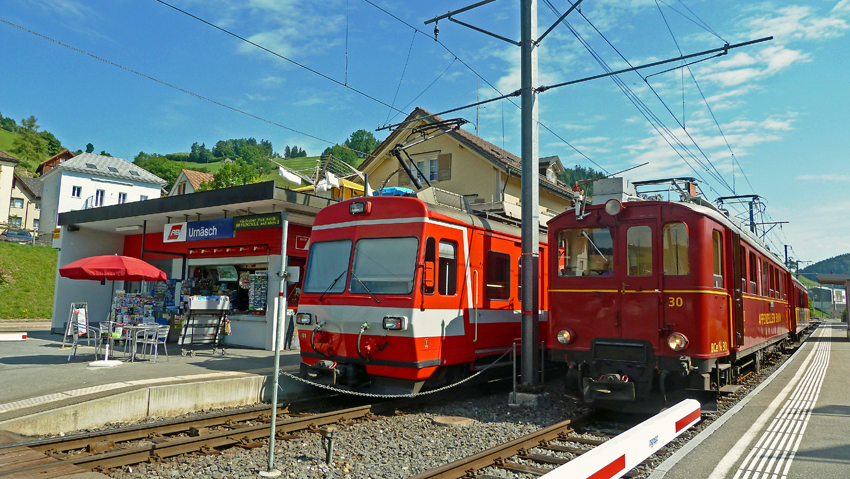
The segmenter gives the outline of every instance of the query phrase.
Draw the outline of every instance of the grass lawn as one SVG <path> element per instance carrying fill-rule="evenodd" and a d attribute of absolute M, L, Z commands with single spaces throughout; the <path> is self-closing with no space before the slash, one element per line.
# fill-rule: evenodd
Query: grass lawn
<path fill-rule="evenodd" d="M 14 243 L 0 242 L 0 299 L 0 319 L 51 318 L 54 292 L 54 282 L 58 251 L 49 246 L 31 245 L 23 245 Z"/>

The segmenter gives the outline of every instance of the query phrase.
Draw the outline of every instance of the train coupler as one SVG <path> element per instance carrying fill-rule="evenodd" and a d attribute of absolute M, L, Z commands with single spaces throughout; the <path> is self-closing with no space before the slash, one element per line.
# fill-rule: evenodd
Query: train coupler
<path fill-rule="evenodd" d="M 635 392 L 635 383 L 628 381 L 628 376 L 617 374 L 607 374 L 602 376 L 597 380 L 587 377 L 583 379 L 582 388 L 583 397 L 586 403 L 592 403 L 599 400 L 614 401 L 634 401 L 636 397 Z"/>

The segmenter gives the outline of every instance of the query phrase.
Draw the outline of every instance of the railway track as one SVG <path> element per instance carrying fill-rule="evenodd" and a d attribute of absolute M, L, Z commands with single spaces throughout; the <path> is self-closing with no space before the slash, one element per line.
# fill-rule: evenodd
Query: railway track
<path fill-rule="evenodd" d="M 590 414 L 558 423 L 527 435 L 453 462 L 415 475 L 410 479 L 505 479 L 505 474 L 489 474 L 495 469 L 515 474 L 515 477 L 541 476 L 617 436 L 596 431 L 582 432 L 583 428 L 592 421 Z M 631 471 L 621 477 L 638 477 L 637 473 Z M 667 453 L 663 448 L 655 454 L 661 455 Z"/>
<path fill-rule="evenodd" d="M 192 453 L 215 453 L 217 448 L 232 446 L 251 448 L 263 446 L 270 431 L 271 415 L 268 407 L 264 407 L 183 420 L 175 420 L 159 423 L 65 437 L 61 437 L 0 446 L 0 466 L 0 478 L 58 477 L 75 471 L 103 471 L 148 461 L 160 461 L 169 457 Z M 366 405 L 319 414 L 293 413 L 283 406 L 277 410 L 276 438 L 287 439 L 294 433 L 307 430 L 316 430 L 332 424 L 365 418 L 393 410 L 393 405 L 385 403 L 376 405 Z"/>

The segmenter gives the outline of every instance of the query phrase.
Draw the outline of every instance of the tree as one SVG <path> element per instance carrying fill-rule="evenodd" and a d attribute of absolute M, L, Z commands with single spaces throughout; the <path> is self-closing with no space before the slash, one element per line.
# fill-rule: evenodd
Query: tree
<path fill-rule="evenodd" d="M 330 153 L 333 157 L 346 163 L 354 167 L 358 166 L 362 162 L 355 152 L 350 149 L 340 145 L 334 145 L 333 147 L 329 147 L 325 149 L 322 155 L 323 162 Z"/>
<path fill-rule="evenodd" d="M 243 160 L 239 159 L 233 162 L 223 165 L 214 175 L 214 179 L 209 182 L 205 182 L 200 185 L 198 191 L 203 191 L 248 184 L 257 182 L 259 178 L 257 174 L 257 170 L 251 165 L 246 164 Z"/>
<path fill-rule="evenodd" d="M 48 156 L 53 156 L 61 152 L 65 149 L 62 145 L 60 141 L 51 133 L 47 131 L 40 131 L 39 136 L 45 141 Z"/>
<path fill-rule="evenodd" d="M 196 141 L 191 147 L 191 151 L 189 154 L 188 161 L 196 163 L 208 163 L 212 157 L 212 153 L 207 149 L 203 143 L 199 145 Z"/>
<path fill-rule="evenodd" d="M 11 132 L 17 132 L 18 127 L 14 119 L 8 117 L 4 117 L 0 113 L 0 129 L 2 129 Z"/>
<path fill-rule="evenodd" d="M 232 141 L 227 141 L 219 140 L 215 145 L 212 151 L 213 157 L 220 158 L 231 158 L 231 159 L 236 157 L 236 153 L 232 145 Z"/>
<path fill-rule="evenodd" d="M 244 164 L 253 167 L 260 176 L 267 174 L 272 170 L 272 164 L 268 159 L 268 157 L 260 147 L 252 145 L 246 145 L 240 149 L 240 158 Z"/>
<path fill-rule="evenodd" d="M 284 158 L 290 158 L 291 156 L 291 150 L 289 146 L 287 145 L 285 148 L 284 154 Z"/>
<path fill-rule="evenodd" d="M 14 139 L 12 150 L 24 163 L 24 167 L 28 169 L 32 169 L 30 165 L 37 165 L 45 155 L 47 150 L 43 141 L 38 132 L 37 120 L 33 115 L 28 118 L 23 119 L 17 135 Z"/>
<path fill-rule="evenodd" d="M 86 146 L 86 153 L 93 153 L 94 149 L 94 147 L 92 143 L 88 143 Z"/>
<path fill-rule="evenodd" d="M 181 170 L 184 166 L 184 163 L 174 162 L 169 160 L 164 156 L 157 154 L 147 154 L 141 151 L 134 159 L 134 163 L 141 168 L 163 179 L 167 182 L 167 189 L 171 188 L 179 175 Z"/>
<path fill-rule="evenodd" d="M 112 157 L 112 155 L 104 150 L 103 149 L 100 153 L 101 157 L 102 156 Z"/>
<path fill-rule="evenodd" d="M 364 159 L 367 155 L 372 153 L 377 146 L 377 141 L 372 133 L 362 129 L 360 129 L 352 133 L 346 141 L 344 145 L 356 151 L 357 156 Z"/>

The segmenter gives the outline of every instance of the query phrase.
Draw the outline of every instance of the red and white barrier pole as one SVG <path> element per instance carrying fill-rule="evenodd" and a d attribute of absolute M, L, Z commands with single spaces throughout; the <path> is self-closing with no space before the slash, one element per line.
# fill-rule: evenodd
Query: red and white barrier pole
<path fill-rule="evenodd" d="M 27 339 L 27 332 L 0 332 L 0 341 L 19 341 Z"/>
<path fill-rule="evenodd" d="M 638 465 L 700 420 L 700 403 L 692 399 L 687 399 L 636 426 L 582 455 L 542 476 L 547 479 L 605 479 L 618 478 Z"/>

